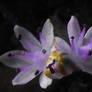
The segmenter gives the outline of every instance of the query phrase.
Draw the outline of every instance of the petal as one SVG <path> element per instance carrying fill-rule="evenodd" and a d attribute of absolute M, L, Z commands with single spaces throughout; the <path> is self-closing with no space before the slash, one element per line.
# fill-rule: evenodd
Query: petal
<path fill-rule="evenodd" d="M 91 40 L 92 36 L 92 27 L 90 27 L 84 37 L 84 44 L 86 44 Z"/>
<path fill-rule="evenodd" d="M 80 35 L 81 30 L 80 32 L 80 27 L 78 21 L 76 17 L 72 16 L 69 22 L 67 27 L 68 31 L 68 32 L 69 37 L 70 41 L 71 44 L 71 39 L 73 36 L 75 40 L 75 44 L 78 40 Z"/>
<path fill-rule="evenodd" d="M 36 67 L 34 68 L 30 68 L 32 69 L 22 71 L 12 80 L 12 84 L 15 85 L 22 85 L 27 83 L 37 76 L 40 72 L 37 74 L 35 74 L 37 70 Z"/>
<path fill-rule="evenodd" d="M 90 59 L 86 60 L 83 64 L 84 67 L 83 70 L 84 71 L 90 74 L 92 74 L 92 56 Z"/>
<path fill-rule="evenodd" d="M 47 54 L 43 54 L 41 51 L 37 51 L 33 53 L 32 52 L 30 56 L 32 60 L 32 62 L 33 60 L 35 64 L 39 66 L 42 71 L 44 69 L 46 65 L 46 61 L 48 57 L 48 55 Z"/>
<path fill-rule="evenodd" d="M 92 41 L 87 45 L 81 46 L 78 50 L 80 57 L 81 55 L 83 59 L 85 59 L 89 58 L 91 53 L 90 53 L 92 50 Z"/>
<path fill-rule="evenodd" d="M 84 27 L 81 33 L 77 43 L 78 45 L 78 47 L 82 46 L 84 37 L 86 31 L 85 27 Z"/>
<path fill-rule="evenodd" d="M 40 32 L 39 34 L 40 38 L 41 46 L 42 44 L 43 49 L 45 49 L 46 44 L 47 46 L 46 41 L 42 33 Z"/>
<path fill-rule="evenodd" d="M 37 39 L 33 36 L 33 34 L 24 28 L 20 26 L 16 25 L 14 27 L 14 31 L 16 35 L 16 36 L 20 41 L 24 47 L 26 49 L 30 51 L 31 49 L 31 51 L 35 51 L 41 49 L 41 45 Z"/>
<path fill-rule="evenodd" d="M 57 47 L 61 53 L 66 53 L 67 54 L 71 53 L 71 49 L 69 45 L 68 45 L 66 41 L 58 37 L 55 37 Z"/>
<path fill-rule="evenodd" d="M 33 68 L 33 66 L 31 65 L 26 67 L 20 68 L 20 71 L 23 71 L 28 70 Z"/>
<path fill-rule="evenodd" d="M 11 51 L 7 52 L 4 54 L 0 56 L 0 62 L 10 67 L 15 68 L 19 68 L 28 66 L 32 64 L 32 62 L 29 56 L 25 54 L 27 54 L 27 52 L 17 50 L 15 51 Z"/>
<path fill-rule="evenodd" d="M 52 79 L 48 78 L 44 73 L 42 73 L 39 80 L 40 86 L 40 87 L 45 89 L 50 85 L 52 84 Z"/>
<path fill-rule="evenodd" d="M 44 38 L 46 41 L 46 42 L 47 43 L 43 44 L 43 48 L 47 50 L 52 47 L 54 38 L 53 27 L 53 26 L 49 19 L 45 22 L 45 23 L 42 30 L 42 34 Z"/>

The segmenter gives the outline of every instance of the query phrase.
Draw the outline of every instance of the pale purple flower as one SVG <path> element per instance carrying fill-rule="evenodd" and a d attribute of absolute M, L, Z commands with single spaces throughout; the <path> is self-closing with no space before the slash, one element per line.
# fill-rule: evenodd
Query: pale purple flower
<path fill-rule="evenodd" d="M 20 42 L 21 42 L 23 46 L 27 51 L 22 50 L 18 50 L 6 52 L 6 53 L 0 56 L 0 61 L 4 64 L 10 67 L 15 68 L 19 68 L 20 70 L 20 71 L 16 77 L 12 80 L 12 84 L 15 85 L 22 85 L 27 83 L 37 76 L 37 75 L 41 74 L 39 81 L 41 88 L 46 88 L 50 85 L 52 84 L 52 80 L 55 79 L 60 79 L 65 76 L 71 73 L 74 69 L 75 68 L 71 68 L 71 63 L 70 65 L 66 64 L 66 66 L 63 62 L 63 56 L 61 52 L 62 51 L 58 51 L 58 47 L 56 43 L 55 36 L 54 38 L 53 26 L 49 19 L 45 22 L 45 23 L 43 27 L 42 32 L 40 34 L 40 43 L 32 34 L 22 27 L 17 25 L 14 27 L 14 31 L 16 35 L 16 36 Z"/>
<path fill-rule="evenodd" d="M 15 85 L 22 85 L 28 83 L 30 81 L 46 69 L 46 63 L 47 63 L 46 61 L 48 58 L 49 57 L 51 48 L 54 46 L 54 39 L 53 26 L 50 21 L 49 18 L 45 23 L 43 27 L 42 32 L 40 34 L 40 38 L 41 44 L 29 31 L 22 27 L 17 25 L 15 25 L 14 30 L 15 34 L 18 39 L 22 44 L 23 46 L 27 51 L 19 50 L 11 51 L 7 52 L 1 56 L 0 57 L 0 61 L 4 64 L 10 67 L 15 68 L 19 68 L 20 70 L 20 71 L 16 77 L 12 80 L 12 84 Z M 41 75 L 40 81 L 39 79 L 40 85 L 43 88 L 47 88 L 47 86 L 48 86 L 52 83 L 52 79 L 47 77 L 43 72 Z M 44 81 L 46 82 L 43 82 Z"/>
<path fill-rule="evenodd" d="M 85 26 L 81 32 L 80 28 L 77 18 L 74 16 L 72 16 L 69 22 L 67 27 L 69 40 L 70 40 L 70 46 L 64 39 L 57 37 L 56 38 L 55 37 L 58 48 L 58 51 L 59 49 L 62 53 L 63 55 L 63 53 L 67 55 L 67 57 L 71 59 L 72 61 L 76 66 L 77 67 L 82 70 L 82 71 L 87 72 L 91 74 L 92 74 L 92 27 L 89 28 L 87 32 L 86 31 Z"/>

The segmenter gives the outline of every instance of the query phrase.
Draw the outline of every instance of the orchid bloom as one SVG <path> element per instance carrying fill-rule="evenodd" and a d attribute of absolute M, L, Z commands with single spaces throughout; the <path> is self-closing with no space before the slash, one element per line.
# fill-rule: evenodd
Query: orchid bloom
<path fill-rule="evenodd" d="M 71 59 L 74 64 L 78 68 L 85 72 L 87 72 L 91 74 L 92 74 L 92 27 L 89 28 L 87 32 L 86 31 L 85 26 L 81 32 L 80 28 L 77 18 L 74 16 L 72 16 L 69 22 L 67 27 L 69 40 L 70 40 L 70 47 L 69 45 L 66 41 L 61 38 L 57 37 L 56 38 L 55 37 L 58 48 L 58 50 L 63 51 L 60 53 L 64 54 L 62 53 L 66 54 L 69 59 Z"/>
<path fill-rule="evenodd" d="M 16 77 L 12 80 L 12 84 L 15 85 L 22 85 L 27 83 L 33 79 L 34 78 L 41 73 L 42 73 L 39 80 L 40 85 L 42 88 L 46 88 L 52 83 L 52 79 L 58 79 L 62 78 L 62 72 L 65 76 L 65 73 L 63 69 L 61 73 L 61 71 L 60 68 L 63 60 L 62 55 L 59 51 L 59 54 L 57 51 L 57 47 L 55 41 L 55 39 L 53 31 L 53 26 L 50 21 L 49 18 L 45 23 L 43 27 L 42 32 L 40 34 L 40 43 L 32 34 L 22 27 L 17 25 L 15 25 L 14 30 L 15 34 L 18 39 L 22 44 L 23 46 L 27 51 L 21 50 L 16 50 L 7 52 L 4 54 L 0 56 L 0 62 L 10 67 L 15 68 L 19 68 L 20 70 L 20 71 Z"/>

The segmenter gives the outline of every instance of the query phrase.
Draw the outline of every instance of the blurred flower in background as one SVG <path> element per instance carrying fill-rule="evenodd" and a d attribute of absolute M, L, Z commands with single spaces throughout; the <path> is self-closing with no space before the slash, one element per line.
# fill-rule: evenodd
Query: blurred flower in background
<path fill-rule="evenodd" d="M 82 70 L 91 74 L 92 74 L 92 67 L 91 69 L 92 65 L 92 61 L 91 63 L 92 59 L 92 27 L 89 28 L 86 34 L 85 33 L 86 31 L 85 26 L 82 31 L 83 32 L 81 32 L 79 24 L 77 18 L 74 16 L 72 16 L 69 22 L 67 27 L 69 39 L 70 41 L 70 46 L 68 45 L 66 41 L 58 37 L 56 37 L 56 42 L 59 47 L 59 50 L 63 52 L 62 53 L 68 54 L 66 55 L 72 60 L 74 64 Z"/>

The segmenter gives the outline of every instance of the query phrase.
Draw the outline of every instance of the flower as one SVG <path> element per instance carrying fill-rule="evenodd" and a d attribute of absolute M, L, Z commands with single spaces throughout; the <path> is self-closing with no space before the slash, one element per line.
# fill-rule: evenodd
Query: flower
<path fill-rule="evenodd" d="M 70 47 L 69 45 L 64 39 L 57 37 L 55 37 L 58 48 L 58 50 L 62 51 L 62 55 L 63 53 L 66 54 L 69 59 L 71 59 L 74 64 L 78 68 L 85 72 L 89 72 L 88 73 L 92 74 L 92 27 L 89 28 L 87 32 L 86 31 L 86 30 L 85 27 L 83 28 L 82 32 L 81 32 L 79 24 L 77 18 L 74 16 L 72 16 L 69 22 L 67 27 L 69 40 L 70 40 Z M 84 33 L 86 32 L 86 34 Z"/>
<path fill-rule="evenodd" d="M 56 49 L 57 49 L 55 45 L 55 39 L 53 31 L 53 26 L 50 21 L 49 18 L 45 23 L 42 30 L 42 33 L 40 33 L 40 43 L 29 31 L 24 28 L 20 26 L 16 25 L 15 24 L 14 30 L 15 34 L 18 39 L 22 44 L 23 46 L 27 51 L 21 50 L 16 50 L 7 52 L 4 54 L 0 56 L 0 62 L 1 62 L 6 65 L 13 68 L 19 68 L 20 70 L 20 71 L 16 77 L 12 80 L 12 84 L 15 85 L 22 85 L 27 83 L 33 79 L 34 78 L 41 73 L 42 73 L 39 80 L 40 86 L 43 88 L 47 88 L 52 82 L 52 78 L 60 78 L 62 77 L 62 73 L 64 73 L 64 70 L 61 74 L 59 68 L 62 63 L 62 56 L 59 54 L 58 53 Z"/>

